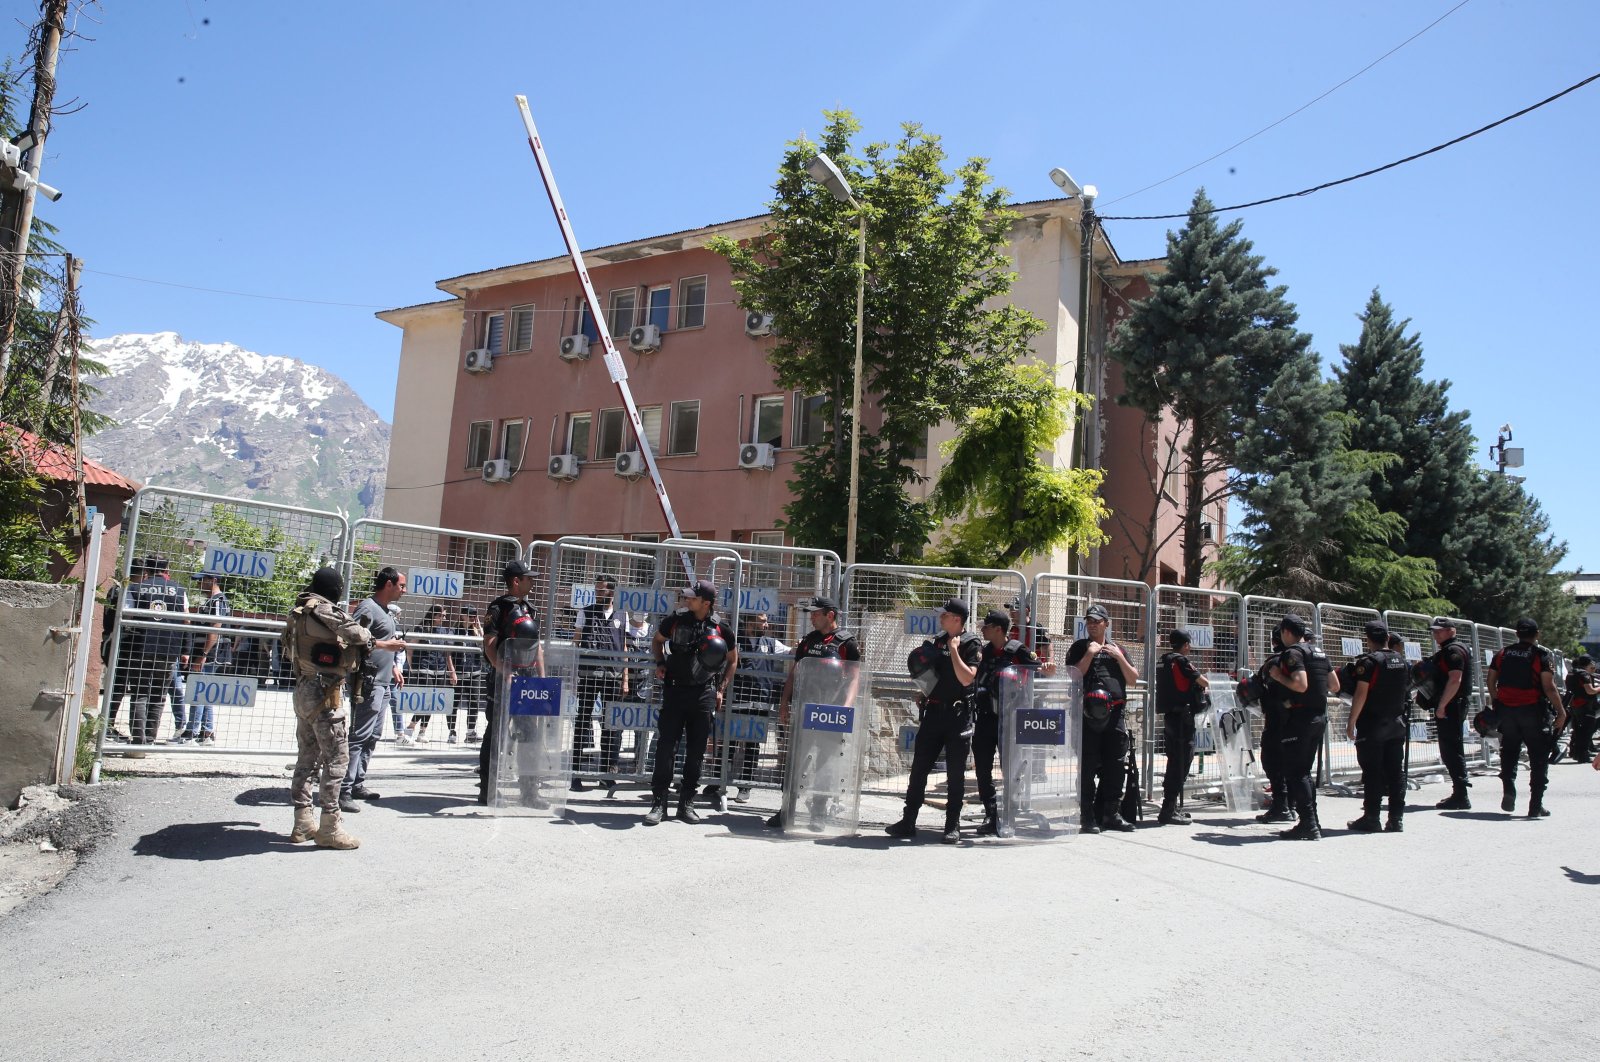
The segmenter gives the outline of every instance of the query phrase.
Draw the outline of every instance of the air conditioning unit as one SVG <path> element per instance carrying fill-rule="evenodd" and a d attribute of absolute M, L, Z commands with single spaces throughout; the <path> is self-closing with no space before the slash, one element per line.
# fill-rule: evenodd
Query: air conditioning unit
<path fill-rule="evenodd" d="M 637 478 L 643 475 L 646 470 L 642 455 L 639 451 L 627 451 L 617 453 L 614 463 L 614 472 L 618 477 Z"/>
<path fill-rule="evenodd" d="M 562 358 L 571 361 L 589 359 L 589 340 L 587 336 L 582 334 L 563 337 L 560 342 L 559 352 Z"/>
<path fill-rule="evenodd" d="M 749 469 L 772 470 L 775 465 L 775 447 L 767 443 L 748 443 L 741 446 L 739 457 L 739 465 L 741 469 Z"/>
<path fill-rule="evenodd" d="M 755 337 L 771 336 L 774 332 L 772 315 L 752 312 L 747 314 L 745 325 L 745 331 L 748 336 Z"/>
<path fill-rule="evenodd" d="M 579 477 L 579 463 L 575 454 L 551 455 L 547 467 L 548 478 L 557 479 L 573 480 Z"/>
<path fill-rule="evenodd" d="M 507 482 L 512 478 L 513 472 L 509 459 L 494 459 L 486 461 L 482 467 L 482 478 L 484 482 L 489 483 Z"/>
<path fill-rule="evenodd" d="M 466 372 L 478 374 L 491 372 L 494 354 L 486 348 L 476 348 L 468 351 L 465 357 L 464 366 Z"/>
<path fill-rule="evenodd" d="M 629 343 L 630 349 L 636 352 L 653 352 L 659 350 L 661 342 L 659 326 L 653 324 L 639 325 L 632 329 L 629 335 Z"/>

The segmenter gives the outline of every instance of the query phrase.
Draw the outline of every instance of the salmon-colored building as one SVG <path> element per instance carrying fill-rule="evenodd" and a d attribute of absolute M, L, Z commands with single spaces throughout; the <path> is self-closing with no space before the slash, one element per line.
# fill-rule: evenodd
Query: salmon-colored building
<path fill-rule="evenodd" d="M 570 534 L 660 538 L 667 530 L 651 484 L 634 454 L 645 444 L 655 453 L 682 531 L 700 537 L 778 545 L 794 462 L 823 429 L 819 398 L 778 388 L 767 360 L 768 324 L 738 307 L 728 263 L 705 247 L 713 236 L 750 240 L 760 234 L 766 215 L 585 251 L 585 261 L 602 306 L 587 308 L 569 260 L 563 255 L 440 280 L 445 300 L 383 311 L 376 316 L 403 329 L 384 514 L 390 520 L 543 540 Z M 1084 562 L 1066 550 L 1027 565 L 1029 572 L 1084 570 L 1120 578 L 1176 580 L 1182 545 L 1173 537 L 1158 549 L 1147 548 L 1137 526 L 1155 513 L 1159 526 L 1170 528 L 1179 516 L 1152 473 L 1158 442 L 1172 433 L 1107 399 L 1100 403 L 1100 430 L 1090 435 L 1107 472 L 1106 499 L 1118 515 L 1105 528 L 1112 540 Z M 1076 199 L 1023 203 L 1009 242 L 1018 277 L 1010 298 L 1050 326 L 1033 340 L 1033 354 L 1070 387 L 1077 372 L 1080 226 Z M 1105 332 L 1162 262 L 1122 262 L 1102 233 L 1095 246 L 1088 377 L 1117 392 L 1117 374 L 1104 368 Z M 647 437 L 636 440 L 602 358 L 600 328 L 610 331 L 626 364 Z M 922 490 L 930 490 L 940 468 L 939 445 L 955 432 L 948 424 L 930 433 Z M 1075 439 L 1068 432 L 1049 457 L 1063 466 L 1070 462 Z M 863 420 L 875 416 L 869 394 Z"/>

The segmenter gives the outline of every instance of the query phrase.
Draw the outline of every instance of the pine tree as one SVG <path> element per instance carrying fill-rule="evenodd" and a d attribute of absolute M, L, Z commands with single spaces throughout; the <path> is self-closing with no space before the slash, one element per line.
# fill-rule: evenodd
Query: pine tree
<path fill-rule="evenodd" d="M 1263 398 L 1286 365 L 1307 354 L 1310 339 L 1295 328 L 1299 316 L 1284 287 L 1267 283 L 1276 273 L 1241 235 L 1240 220 L 1220 227 L 1203 189 L 1196 192 L 1185 228 L 1168 236 L 1167 271 L 1152 280 L 1151 296 L 1138 302 L 1113 339 L 1107 353 L 1124 366 L 1125 392 L 1118 401 L 1137 408 L 1153 419 L 1164 414 L 1187 439 L 1183 512 L 1184 584 L 1198 586 L 1205 561 L 1201 526 L 1206 508 L 1230 496 L 1238 484 L 1232 476 L 1239 444 Z"/>

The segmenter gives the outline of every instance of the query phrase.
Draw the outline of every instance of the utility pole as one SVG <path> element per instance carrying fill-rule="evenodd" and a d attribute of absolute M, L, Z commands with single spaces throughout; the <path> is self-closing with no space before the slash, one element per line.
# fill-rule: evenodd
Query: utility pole
<path fill-rule="evenodd" d="M 81 326 L 82 322 L 78 296 L 78 284 L 81 261 L 68 254 L 66 261 L 66 285 L 63 297 L 62 317 L 66 322 L 66 340 L 70 347 L 70 398 L 72 414 L 72 435 L 77 514 L 77 526 L 80 534 L 86 541 L 89 531 L 82 440 L 80 376 L 80 357 L 83 338 Z M 85 578 L 92 582 L 97 573 L 86 573 Z"/>
<path fill-rule="evenodd" d="M 15 163 L 0 169 L 6 190 L 11 192 L 0 220 L 0 389 L 4 384 L 9 368 L 20 304 L 36 191 L 43 191 L 53 199 L 59 199 L 60 191 L 39 184 L 38 179 L 53 110 L 57 65 L 69 0 L 43 0 L 41 20 L 35 31 L 38 41 L 33 70 L 34 93 L 27 129 L 17 147 L 27 152 L 26 164 Z"/>

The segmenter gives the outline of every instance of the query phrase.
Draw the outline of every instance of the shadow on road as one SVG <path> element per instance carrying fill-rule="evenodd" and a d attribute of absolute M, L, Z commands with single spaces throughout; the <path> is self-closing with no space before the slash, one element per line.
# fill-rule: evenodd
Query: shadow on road
<path fill-rule="evenodd" d="M 1439 817 L 1454 819 L 1484 821 L 1507 821 L 1521 816 L 1500 811 L 1442 811 Z"/>
<path fill-rule="evenodd" d="M 287 786 L 257 788 L 246 790 L 235 797 L 235 803 L 246 806 L 257 807 L 290 807 L 291 803 Z"/>
<path fill-rule="evenodd" d="M 629 804 L 620 803 L 611 805 L 615 810 L 598 810 L 593 805 L 583 806 L 575 805 L 569 801 L 567 805 L 564 817 L 566 821 L 576 825 L 590 825 L 607 830 L 624 830 L 643 826 L 643 812 Z M 670 818 L 661 825 L 665 826 L 675 821 Z"/>
<path fill-rule="evenodd" d="M 1591 874 L 1578 871 L 1564 865 L 1562 869 L 1565 873 L 1569 881 L 1575 884 L 1600 885 L 1600 874 Z"/>
<path fill-rule="evenodd" d="M 289 844 L 287 833 L 289 823 L 286 818 L 283 831 L 262 830 L 260 822 L 230 821 L 183 823 L 167 826 L 139 838 L 132 849 L 135 855 L 202 861 L 206 861 L 279 852 L 310 851 L 314 846 Z"/>
<path fill-rule="evenodd" d="M 368 808 L 393 811 L 403 815 L 424 817 L 436 815 L 448 808 L 476 806 L 475 798 L 463 795 L 443 794 L 408 794 L 400 796 L 391 796 L 366 804 Z"/>
<path fill-rule="evenodd" d="M 1236 847 L 1279 840 L 1274 833 L 1255 833 L 1245 834 L 1202 832 L 1198 832 L 1192 835 L 1192 839 L 1217 846 Z"/>

